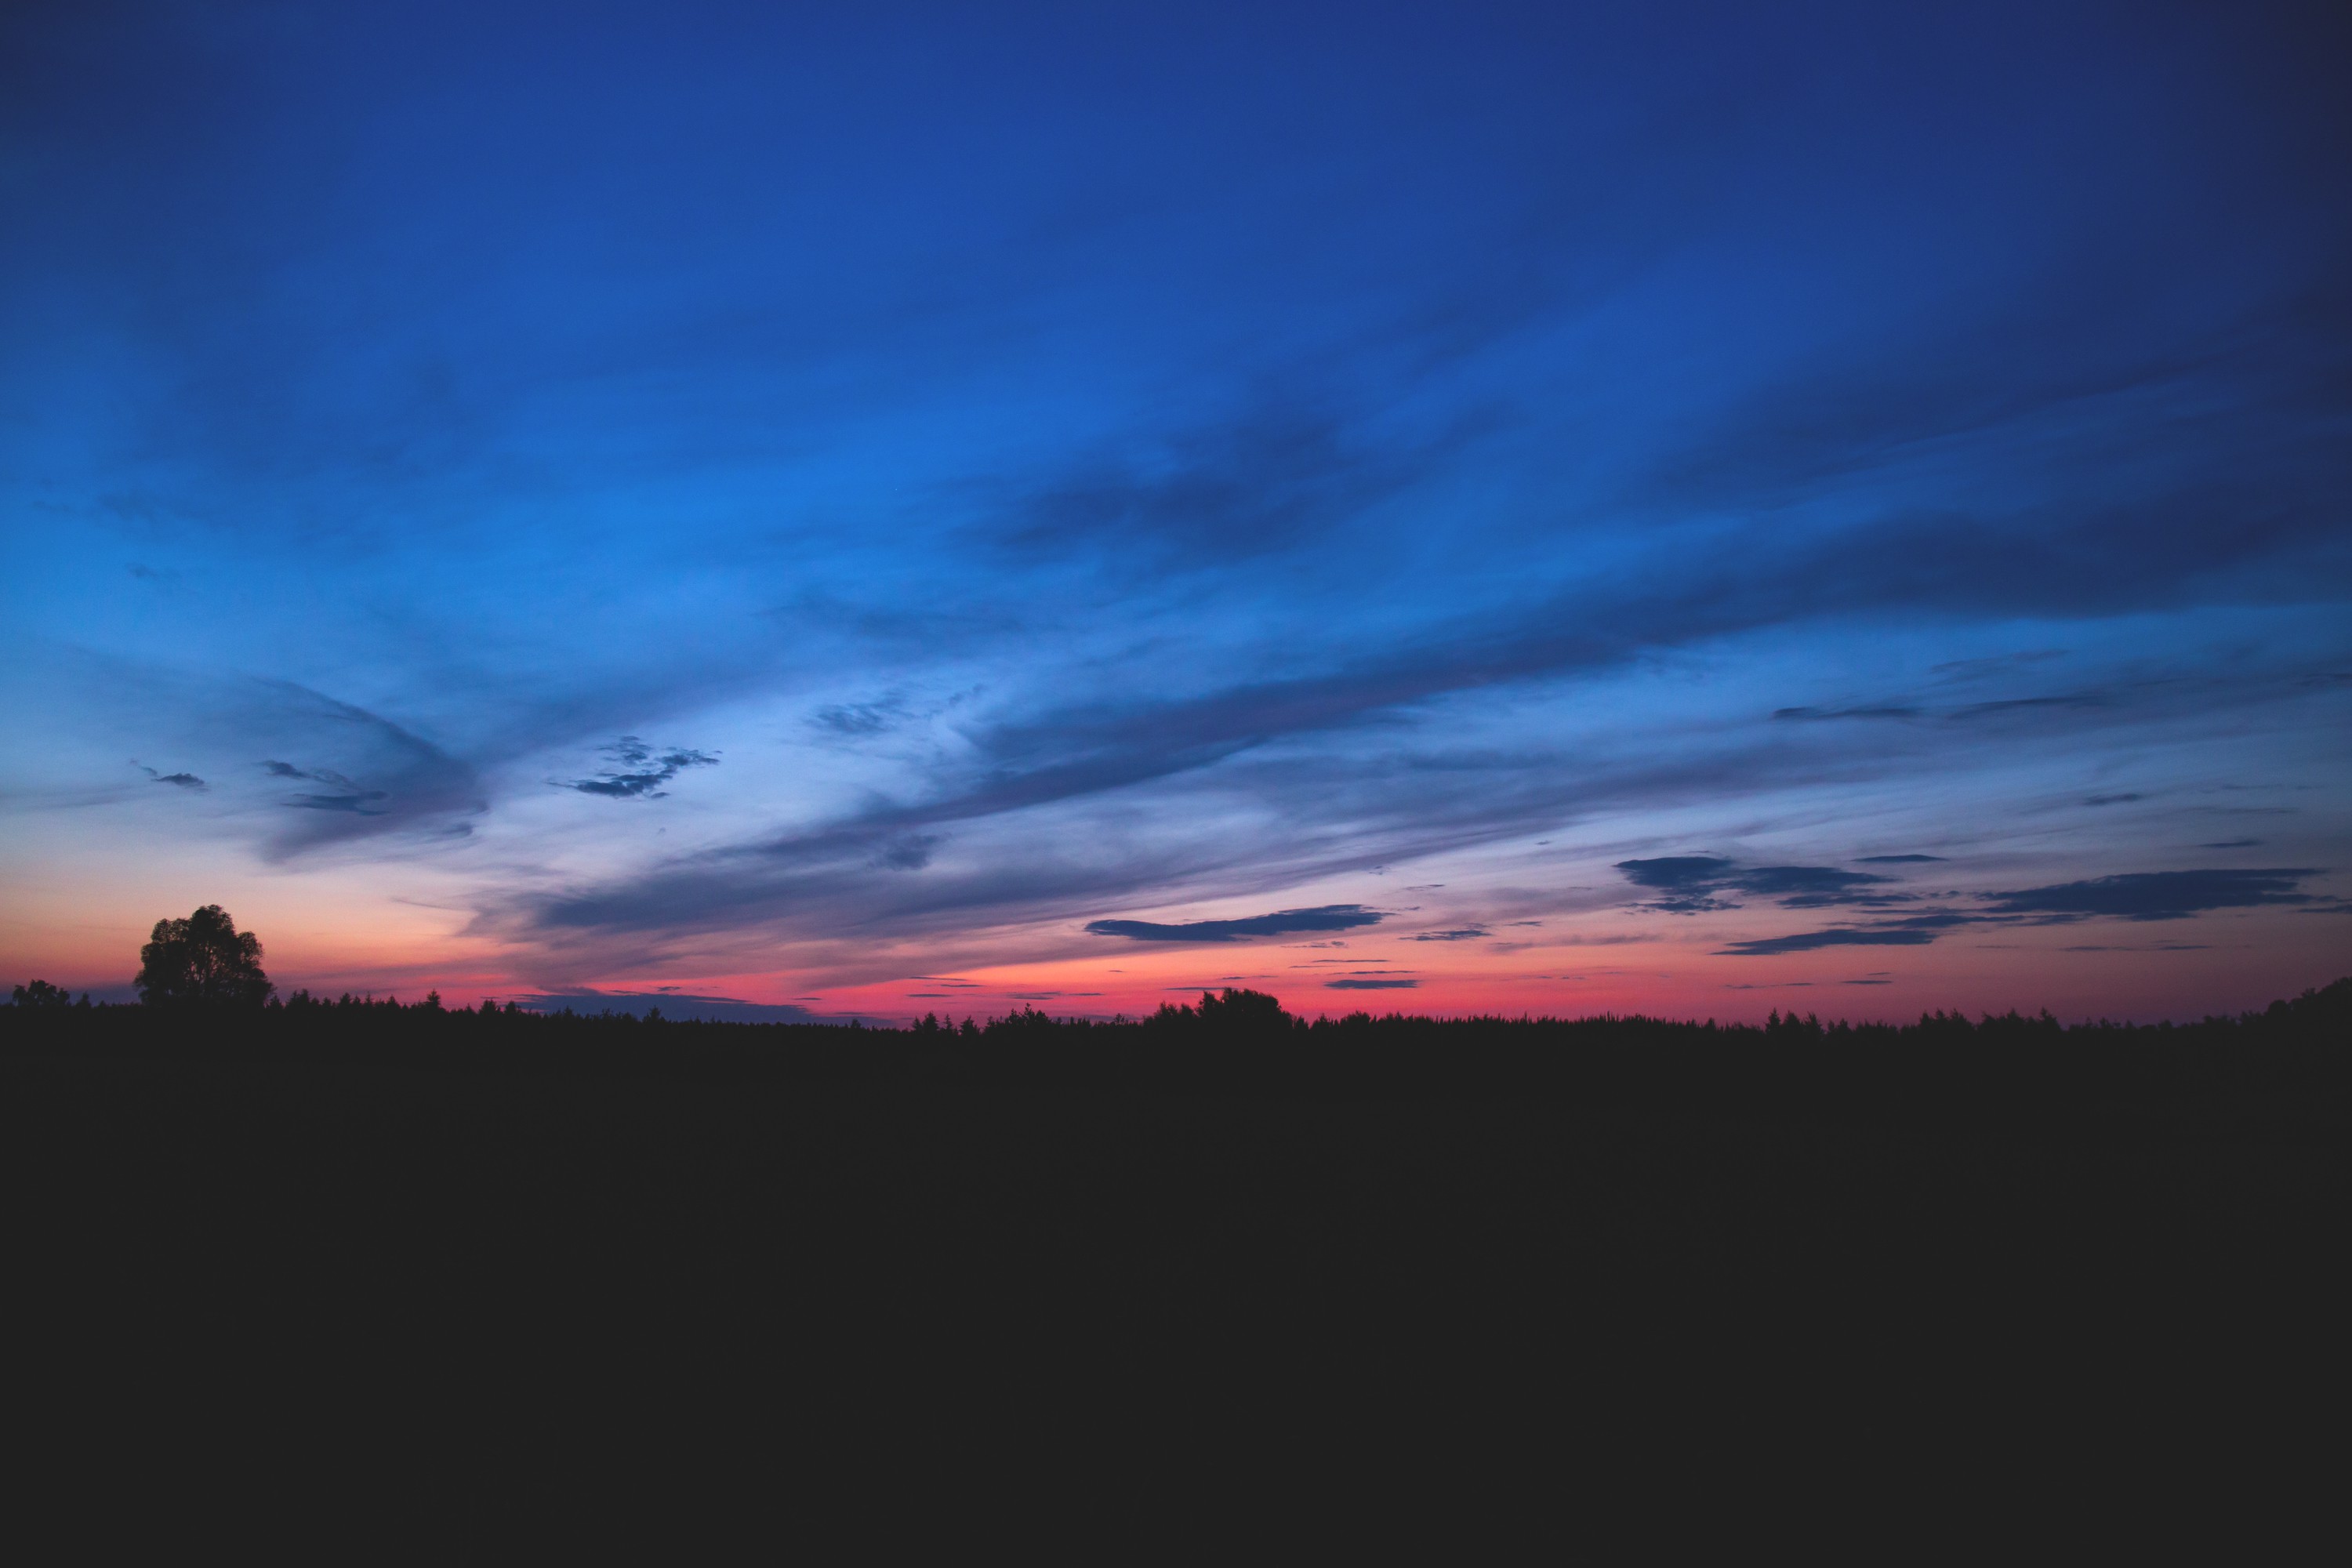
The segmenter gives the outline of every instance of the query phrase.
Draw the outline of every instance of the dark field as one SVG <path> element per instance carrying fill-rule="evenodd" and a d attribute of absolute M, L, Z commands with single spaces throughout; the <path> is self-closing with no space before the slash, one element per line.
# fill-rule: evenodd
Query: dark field
<path fill-rule="evenodd" d="M 1032 1016 L 977 1036 L 483 1016 L 378 1008 L 277 1009 L 223 1026 L 137 1008 L 0 1012 L 0 1129 L 17 1369 L 82 1419 L 124 1420 L 176 1398 L 293 1408 L 329 1443 L 405 1412 L 486 1465 L 568 1424 L 665 1410 L 680 1439 L 781 1444 L 855 1427 L 910 1439 L 957 1424 L 1055 1423 L 1117 1443 L 1139 1427 L 1283 1447 L 1410 1438 L 1517 1466 L 1549 1464 L 1573 1437 L 1661 1454 L 1822 1432 L 1883 1446 L 1990 1420 L 2051 1450 L 2319 1415 L 2347 1321 L 2342 1256 L 2352 1204 L 2352 982 L 2265 1016 L 2176 1030 L 2063 1031 L 2028 1020 L 1861 1034 L 1702 1030 L 1631 1021 L 1575 1026 L 1382 1023 L 1306 1029 L 1066 1029 Z"/>

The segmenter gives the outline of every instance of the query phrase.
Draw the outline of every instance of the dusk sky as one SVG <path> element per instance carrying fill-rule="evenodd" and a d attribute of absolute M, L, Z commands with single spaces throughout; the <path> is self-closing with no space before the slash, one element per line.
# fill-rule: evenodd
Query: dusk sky
<path fill-rule="evenodd" d="M 2156 1019 L 2256 1005 L 2352 971 L 2352 53 L 2337 6 L 2032 5 L 1078 6 L 12 5 L 0 18 L 1 985 L 35 977 L 123 999 L 151 924 L 215 901 L 263 938 L 278 987 L 489 998 L 627 996 L 737 1016 L 1138 1013 L 1214 984 L 1271 990 L 1293 1010 L 1911 1017 L 1932 1006 Z"/>

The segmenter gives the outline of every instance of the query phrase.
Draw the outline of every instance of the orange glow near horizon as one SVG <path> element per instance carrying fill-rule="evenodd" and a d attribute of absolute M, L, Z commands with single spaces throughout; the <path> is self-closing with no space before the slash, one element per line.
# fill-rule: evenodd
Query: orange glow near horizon
<path fill-rule="evenodd" d="M 552 994 L 703 997 L 803 1008 L 815 1016 L 896 1023 L 929 1014 L 983 1020 L 1030 1006 L 1057 1016 L 1135 1017 L 1230 986 L 1272 993 L 1296 1016 L 1388 1015 L 1583 1016 L 1611 1014 L 1751 1022 L 1776 1009 L 1847 1019 L 1901 1019 L 1942 1007 L 1975 1013 L 2047 1008 L 2068 1019 L 2108 1015 L 2097 995 L 2113 988 L 2114 971 L 2057 944 L 1910 949 L 1766 960 L 1722 958 L 1689 938 L 1549 948 L 1540 972 L 1453 944 L 1359 939 L 1346 946 L 1272 942 L 1134 948 L 1109 957 L 971 966 L 916 977 L 830 984 L 815 974 L 783 972 L 615 976 L 565 985 L 534 983 L 485 952 L 455 952 L 421 931 L 404 953 L 328 936 L 264 932 L 270 971 L 282 993 L 395 994 L 412 1002 L 435 990 L 452 1006 Z M 2257 943 L 2170 955 L 2167 984 L 2149 995 L 2144 1017 L 2188 1017 L 2257 1005 L 2333 978 Z M 85 931 L 72 947 L 52 943 L 47 962 L 16 965 L 73 989 L 121 995 L 136 964 L 136 933 L 111 926 Z"/>
<path fill-rule="evenodd" d="M 1230 985 L 1268 992 L 1302 1017 L 1368 1013 L 1571 1016 L 1635 1013 L 1681 1019 L 1757 1020 L 1774 1009 L 1849 1019 L 1906 1019 L 1939 1007 L 1976 1013 L 2048 1008 L 2062 1017 L 2184 1018 L 2256 1006 L 2333 979 L 2349 967 L 2326 940 L 2345 922 L 2285 908 L 2215 911 L 2192 921 L 1981 928 L 1926 945 L 1839 948 L 1768 957 L 1727 957 L 1719 921 L 1620 908 L 1510 924 L 1473 940 L 1438 940 L 1393 921 L 1333 934 L 1193 944 L 1139 942 L 1061 926 L 1014 927 L 956 938 L 954 964 L 925 965 L 922 952 L 841 942 L 769 945 L 750 963 L 554 967 L 545 951 L 511 947 L 478 931 L 456 895 L 423 878 L 389 884 L 381 874 L 275 873 L 218 850 L 144 863 L 106 856 L 85 876 L 19 875 L 0 941 L 0 984 L 39 978 L 105 999 L 128 1000 L 139 948 L 155 920 L 215 901 L 265 941 L 267 967 L 282 994 L 440 995 L 452 1005 L 554 994 L 711 997 L 895 1024 L 931 1014 L 985 1019 L 1031 1005 L 1055 1016 L 1135 1016 Z"/>

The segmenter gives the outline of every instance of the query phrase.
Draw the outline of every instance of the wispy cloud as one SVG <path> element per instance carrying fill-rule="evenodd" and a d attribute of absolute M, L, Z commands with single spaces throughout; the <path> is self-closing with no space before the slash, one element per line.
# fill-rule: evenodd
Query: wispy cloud
<path fill-rule="evenodd" d="M 273 760 L 261 764 L 270 778 L 323 783 L 325 791 L 293 793 L 278 802 L 300 816 L 282 818 L 267 848 L 271 858 L 284 862 L 320 848 L 400 831 L 446 832 L 489 805 L 474 765 L 383 715 L 292 682 L 272 681 L 236 685 L 223 716 L 238 734 L 296 755 L 325 753 L 343 764 L 301 766 Z"/>
<path fill-rule="evenodd" d="M 274 778 L 318 782 L 330 785 L 333 793 L 299 793 L 286 797 L 282 804 L 294 808 L 352 813 L 362 816 L 384 816 L 385 808 L 380 804 L 389 799 L 389 791 L 364 788 L 354 781 L 331 769 L 301 769 L 281 761 L 268 761 L 262 764 L 268 773 Z"/>
<path fill-rule="evenodd" d="M 1815 908 L 1833 905 L 1889 901 L 1886 896 L 1865 891 L 1892 883 L 1893 878 L 1821 866 L 1745 866 L 1720 857 L 1682 856 L 1621 861 L 1615 867 L 1631 883 L 1663 894 L 1648 907 L 1674 913 L 1693 914 L 1738 907 L 1720 895 L 1733 891 L 1773 899 L 1786 908 Z"/>
<path fill-rule="evenodd" d="M 1767 956 L 1842 946 L 1922 946 L 1958 928 L 1993 924 L 2064 924 L 2100 917 L 2143 922 L 2186 919 L 2214 910 L 2284 906 L 2310 910 L 2334 910 L 2336 901 L 2300 890 L 2300 882 L 2319 873 L 2309 868 L 2134 873 L 1979 895 L 1963 908 L 1945 908 L 1827 929 L 1732 942 L 1718 952 L 1726 956 Z M 2069 951 L 2111 951 L 2105 947 L 2079 944 Z"/>
<path fill-rule="evenodd" d="M 2109 889 L 2118 831 L 2173 808 L 2197 773 L 2165 740 L 2228 723 L 2252 773 L 2303 767 L 2343 727 L 2352 310 L 2336 194 L 2346 110 L 2315 37 L 2270 12 L 2132 16 L 2115 37 L 1909 8 L 1826 29 L 1642 19 L 1595 31 L 1528 6 L 1474 28 L 1328 27 L 1277 4 L 1244 29 L 1005 28 L 951 16 L 809 31 L 775 8 L 688 27 L 470 24 L 459 48 L 422 20 L 412 70 L 371 73 L 364 24 L 227 31 L 202 6 L 130 33 L 56 7 L 0 70 L 42 158 L 11 174 L 12 216 L 41 242 L 0 256 L 0 299 L 74 301 L 0 333 L 0 402 L 37 413 L 0 469 L 0 524 L 45 563 L 9 625 L 16 733 L 6 798 L 145 799 L 144 830 L 228 835 L 302 876 L 430 853 L 491 938 L 555 989 L 692 951 L 784 966 L 853 947 L 902 971 L 1147 942 L 1254 941 L 1251 921 L 1366 907 L 1375 867 L 1450 887 L 1412 942 L 1491 941 L 1504 913 L 1639 905 L 1707 923 L 1744 907 L 1748 942 L 1897 942 L 1906 913 L 2041 922 L 2258 907 Z M 2028 887 L 1979 900 L 1895 879 L 1933 856 L 1841 857 L 1850 848 L 1936 841 Z M 2342 785 L 2261 809 L 2313 845 L 2340 816 Z M 1773 844 L 1818 848 L 1662 854 L 1597 872 L 1573 847 Z M 1112 921 L 1105 910 L 1276 910 L 1235 922 Z M 807 145 L 803 122 L 863 116 L 893 132 Z M 170 247 L 125 243 L 122 213 L 175 214 Z M 164 753 L 177 798 L 138 789 L 119 759 Z M 43 678 L 80 648 L 115 667 L 68 691 Z M 2008 790 L 2029 775 L 2048 808 L 2021 838 Z M 957 71 L 906 73 L 908 38 Z M 348 196 L 323 226 L 303 191 Z M 924 693 L 988 689 L 950 713 Z"/>
<path fill-rule="evenodd" d="M 859 738 L 882 734 L 906 722 L 911 715 L 906 698 L 897 695 L 863 702 L 828 705 L 819 709 L 809 721 L 814 728 L 835 736 Z"/>
<path fill-rule="evenodd" d="M 718 765 L 718 756 L 695 750 L 676 747 L 659 752 L 635 736 L 624 736 L 602 750 L 619 765 L 589 778 L 562 782 L 562 786 L 581 793 L 619 799 L 654 799 L 667 794 L 664 786 L 688 768 Z"/>
<path fill-rule="evenodd" d="M 1045 482 L 993 506 L 978 532 L 989 544 L 1017 555 L 1066 558 L 1074 552 L 1138 565 L 1219 565 L 1298 547 L 1409 489 L 1438 468 L 1483 427 L 1482 419 L 1459 419 L 1412 442 L 1371 441 L 1337 412 L 1307 412 L 1293 397 L 1158 436 L 1139 451 L 1091 454 Z"/>
<path fill-rule="evenodd" d="M 1912 719 L 1919 716 L 1921 710 L 1916 707 L 1885 705 L 1832 709 L 1806 706 L 1786 707 L 1773 710 L 1772 719 L 1784 721 L 1802 721 Z"/>

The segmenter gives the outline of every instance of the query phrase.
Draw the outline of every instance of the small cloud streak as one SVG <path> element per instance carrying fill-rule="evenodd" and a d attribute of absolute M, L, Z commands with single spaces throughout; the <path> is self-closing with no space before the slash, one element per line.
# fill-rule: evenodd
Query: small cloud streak
<path fill-rule="evenodd" d="M 1886 705 L 1837 709 L 1825 709 L 1809 706 L 1788 707 L 1776 710 L 1771 716 L 1776 721 L 1787 721 L 1885 719 L 1908 719 L 1917 717 L 1920 710 L 1908 706 Z"/>
<path fill-rule="evenodd" d="M 1084 927 L 1090 934 L 1122 937 L 1139 942 L 1202 943 L 1223 942 L 1300 932 L 1341 931 L 1376 924 L 1385 916 L 1357 904 L 1343 904 L 1279 911 L 1263 916 L 1166 924 L 1126 920 L 1097 920 Z"/>
<path fill-rule="evenodd" d="M 1719 956 L 1762 956 L 1813 951 L 1834 946 L 1922 946 L 1934 942 L 1938 931 L 1911 928 L 1841 928 L 1733 943 L 1718 952 Z"/>

